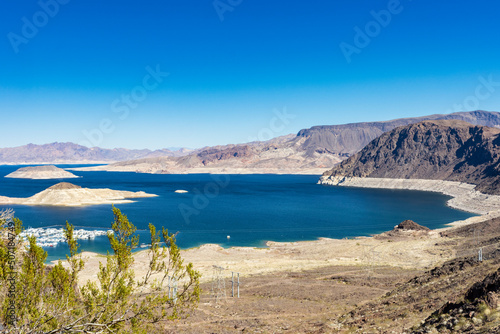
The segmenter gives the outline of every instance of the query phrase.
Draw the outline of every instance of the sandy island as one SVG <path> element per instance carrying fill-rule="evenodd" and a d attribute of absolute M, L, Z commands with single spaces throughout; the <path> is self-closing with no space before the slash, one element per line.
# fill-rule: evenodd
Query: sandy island
<path fill-rule="evenodd" d="M 7 178 L 13 178 L 36 179 L 52 179 L 73 178 L 77 178 L 79 177 L 70 172 L 52 165 L 46 166 L 23 167 L 5 176 Z"/>
<path fill-rule="evenodd" d="M 61 182 L 42 191 L 28 198 L 13 198 L 0 196 L 0 204 L 42 205 L 61 206 L 79 206 L 86 205 L 109 204 L 115 204 L 134 202 L 126 198 L 156 197 L 157 195 L 153 194 L 149 194 L 142 191 L 138 192 L 112 190 L 110 189 L 95 189 L 85 188 L 65 182 Z"/>
<path fill-rule="evenodd" d="M 238 247 L 224 248 L 218 245 L 208 244 L 182 251 L 182 256 L 185 262 L 192 262 L 195 268 L 202 273 L 202 281 L 208 282 L 212 277 L 213 265 L 221 266 L 231 272 L 239 272 L 243 277 L 273 273 L 307 270 L 335 265 L 339 266 L 388 266 L 420 269 L 429 268 L 457 256 L 451 248 L 438 241 L 443 239 L 439 232 L 456 227 L 485 221 L 500 216 L 500 196 L 485 195 L 474 191 L 473 186 L 453 182 L 430 180 L 417 180 L 422 182 L 409 182 L 410 180 L 393 180 L 392 186 L 385 180 L 370 180 L 363 186 L 374 185 L 373 188 L 381 188 L 385 181 L 386 188 L 425 190 L 439 191 L 455 197 L 451 201 L 454 207 L 477 213 L 482 215 L 451 223 L 447 228 L 429 231 L 424 234 L 411 231 L 390 239 L 384 238 L 384 234 L 371 237 L 359 237 L 352 239 L 336 239 L 322 238 L 312 241 L 284 242 L 267 242 L 267 248 Z M 82 253 L 86 263 L 80 277 L 80 283 L 96 279 L 100 261 L 105 262 L 105 256 L 89 252 Z M 144 275 L 148 262 L 148 249 L 134 253 L 135 260 L 134 270 L 138 278 Z M 359 186 L 362 182 L 357 179 L 356 183 L 342 185 Z M 472 201 L 465 194 L 476 199 Z"/>

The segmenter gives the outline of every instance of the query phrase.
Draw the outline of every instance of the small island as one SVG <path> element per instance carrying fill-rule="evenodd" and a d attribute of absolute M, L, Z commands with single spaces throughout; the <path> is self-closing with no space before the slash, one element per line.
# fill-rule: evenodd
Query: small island
<path fill-rule="evenodd" d="M 157 195 L 153 194 L 149 194 L 142 191 L 136 192 L 107 189 L 95 189 L 85 188 L 66 182 L 61 182 L 46 189 L 28 198 L 13 198 L 0 196 L 0 205 L 9 204 L 32 205 L 68 206 L 96 205 L 99 204 L 117 204 L 134 202 L 128 198 L 157 197 Z"/>
<path fill-rule="evenodd" d="M 63 169 L 57 167 L 53 165 L 49 165 L 45 166 L 24 167 L 17 170 L 5 176 L 7 178 L 12 178 L 35 179 L 51 179 L 74 178 L 80 177 L 75 175 L 74 174 Z"/>

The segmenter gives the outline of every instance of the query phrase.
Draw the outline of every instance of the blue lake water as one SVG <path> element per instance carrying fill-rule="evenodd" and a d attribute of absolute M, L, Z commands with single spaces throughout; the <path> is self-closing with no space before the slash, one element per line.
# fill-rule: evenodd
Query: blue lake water
<path fill-rule="evenodd" d="M 172 232 L 179 232 L 177 239 L 181 248 L 195 247 L 205 243 L 217 243 L 224 247 L 239 246 L 263 247 L 268 240 L 283 241 L 313 240 L 320 237 L 340 238 L 358 236 L 365 236 L 389 230 L 405 219 L 411 219 L 430 228 L 439 228 L 452 221 L 466 219 L 474 214 L 446 207 L 447 196 L 436 193 L 416 191 L 351 188 L 317 185 L 318 175 L 220 175 L 198 174 L 184 175 L 95 172 L 72 172 L 82 178 L 58 180 L 31 180 L 3 178 L 7 174 L 22 166 L 0 166 L 0 195 L 12 197 L 29 197 L 59 182 L 66 181 L 83 187 L 148 192 L 160 197 L 135 199 L 134 203 L 116 205 L 137 228 L 142 242 L 149 243 L 148 223 L 153 223 L 157 228 L 166 227 Z M 14 205 L 13 209 L 26 227 L 41 227 L 63 225 L 67 220 L 78 228 L 94 229 L 99 228 L 109 229 L 113 220 L 111 205 L 101 205 L 77 207 L 26 206 Z M 90 240 L 79 240 L 82 250 L 104 253 L 110 249 L 106 236 Z M 63 257 L 69 251 L 64 244 L 51 248 L 46 248 L 50 260 Z M 174 193 L 180 189 L 189 191 L 184 194 Z M 68 165 L 58 165 L 63 168 Z"/>

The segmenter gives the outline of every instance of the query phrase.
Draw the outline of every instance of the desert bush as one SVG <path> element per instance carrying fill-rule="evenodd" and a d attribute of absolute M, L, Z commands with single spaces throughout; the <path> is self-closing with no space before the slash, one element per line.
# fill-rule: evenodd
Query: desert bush
<path fill-rule="evenodd" d="M 35 237 L 29 237 L 24 242 L 19 235 L 22 230 L 22 222 L 13 216 L 13 211 L 4 211 L 0 216 L 0 329 L 5 333 L 108 333 L 145 332 L 161 323 L 188 316 L 190 311 L 198 305 L 200 293 L 199 280 L 200 276 L 191 263 L 185 265 L 182 259 L 174 236 L 162 227 L 161 233 L 150 223 L 151 245 L 149 249 L 149 261 L 146 276 L 137 279 L 132 269 L 134 259 L 131 251 L 138 245 L 138 237 L 134 235 L 136 228 L 121 211 L 113 206 L 114 221 L 111 227 L 113 233 L 107 233 L 113 253 L 108 252 L 105 263 L 100 263 L 96 281 L 89 281 L 82 285 L 78 284 L 78 275 L 84 266 L 73 232 L 73 226 L 67 222 L 64 231 L 70 251 L 65 265 L 60 261 L 55 265 L 45 265 L 47 254 L 41 247 L 37 246 Z M 169 280 L 176 280 L 180 285 L 177 294 L 169 293 L 166 285 Z"/>

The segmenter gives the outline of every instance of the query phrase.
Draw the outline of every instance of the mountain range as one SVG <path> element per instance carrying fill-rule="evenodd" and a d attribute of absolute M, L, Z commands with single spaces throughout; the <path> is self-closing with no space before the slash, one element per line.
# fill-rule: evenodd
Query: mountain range
<path fill-rule="evenodd" d="M 472 124 L 500 128 L 500 112 L 472 111 L 442 115 L 438 114 L 413 118 L 404 118 L 387 121 L 354 123 L 339 125 L 316 126 L 301 130 L 295 135 L 280 136 L 265 142 L 253 142 L 242 144 L 207 147 L 194 150 L 182 149 L 174 151 L 167 149 L 152 151 L 146 149 L 142 150 L 90 148 L 71 143 L 55 143 L 43 145 L 30 144 L 18 147 L 0 149 L 0 164 L 31 164 L 48 163 L 52 164 L 77 163 L 111 163 L 96 170 L 131 171 L 151 173 L 175 173 L 198 172 L 231 173 L 320 173 L 358 152 L 370 142 L 384 133 L 397 127 L 428 120 L 461 120 Z"/>
<path fill-rule="evenodd" d="M 41 164 L 100 163 L 107 163 L 148 157 L 163 156 L 180 156 L 188 154 L 193 150 L 183 148 L 178 150 L 163 149 L 153 151 L 146 149 L 138 150 L 134 150 L 122 148 L 107 149 L 96 147 L 90 148 L 69 142 L 65 143 L 56 142 L 54 143 L 39 145 L 31 144 L 9 148 L 0 148 L 0 164 Z"/>

